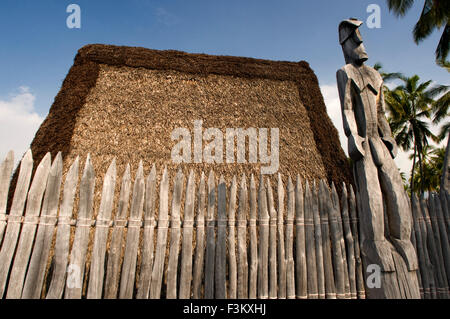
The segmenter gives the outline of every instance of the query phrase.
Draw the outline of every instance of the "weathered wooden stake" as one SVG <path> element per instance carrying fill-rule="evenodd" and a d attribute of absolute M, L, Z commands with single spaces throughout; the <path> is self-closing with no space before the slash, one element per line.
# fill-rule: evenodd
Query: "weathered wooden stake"
<path fill-rule="evenodd" d="M 257 193 L 255 179 L 252 173 L 250 180 L 250 208 L 249 227 L 250 239 L 249 237 L 250 251 L 249 288 L 249 299 L 257 299 L 257 289 L 258 267 L 259 260 L 258 259 L 258 252 L 257 248 L 258 242 L 256 225 L 257 221 Z"/>
<path fill-rule="evenodd" d="M 104 179 L 101 201 L 98 215 L 97 216 L 94 241 L 91 260 L 89 282 L 87 296 L 88 299 L 100 299 L 102 296 L 104 277 L 105 265 L 105 258 L 106 246 L 108 238 L 109 225 L 111 218 L 116 180 L 116 161 L 114 158 L 108 169 Z"/>
<path fill-rule="evenodd" d="M 2 243 L 3 236 L 6 225 L 6 209 L 7 205 L 8 193 L 10 185 L 11 177 L 14 166 L 14 151 L 9 151 L 5 159 L 0 166 L 0 246 Z"/>
<path fill-rule="evenodd" d="M 206 198 L 206 193 L 205 176 L 202 171 L 199 188 L 198 195 L 198 208 L 196 222 L 197 222 L 196 233 L 196 238 L 195 257 L 193 275 L 193 298 L 198 299 L 202 297 L 202 282 L 204 265 L 205 243 L 205 224 Z"/>
<path fill-rule="evenodd" d="M 285 244 L 284 221 L 285 208 L 284 203 L 285 192 L 281 174 L 278 174 L 278 183 L 277 187 L 278 203 L 277 229 L 278 247 L 278 257 L 277 261 L 278 265 L 278 299 L 286 299 L 286 274 L 286 261 Z"/>
<path fill-rule="evenodd" d="M 160 185 L 160 198 L 158 220 L 157 242 L 156 246 L 154 263 L 153 265 L 150 289 L 150 299 L 158 299 L 160 298 L 163 275 L 165 257 L 166 253 L 168 225 L 168 198 L 169 178 L 166 166 L 163 173 Z"/>
<path fill-rule="evenodd" d="M 267 204 L 267 193 L 264 184 L 263 176 L 261 174 L 260 176 L 258 196 L 258 212 L 259 234 L 258 266 L 258 299 L 268 299 L 268 260 L 269 248 L 269 216 Z"/>
<path fill-rule="evenodd" d="M 226 209 L 226 185 L 223 176 L 220 176 L 219 180 L 218 191 L 218 206 L 217 229 L 217 233 L 215 261 L 215 299 L 227 299 L 226 286 L 226 228 L 227 224 Z"/>
<path fill-rule="evenodd" d="M 91 223 L 92 223 L 93 207 L 93 201 L 95 185 L 95 176 L 94 169 L 91 162 L 90 154 L 88 154 L 85 165 L 83 174 L 80 185 L 80 197 L 78 214 L 74 240 L 67 270 L 67 278 L 64 299 L 79 299 L 82 297 L 82 293 L 84 278 L 86 257 L 88 246 Z"/>
<path fill-rule="evenodd" d="M 115 216 L 114 225 L 112 232 L 106 272 L 104 298 L 109 299 L 116 299 L 118 291 L 121 266 L 120 261 L 122 253 L 122 248 L 124 245 L 124 230 L 127 220 L 127 215 L 129 203 L 129 199 L 131 190 L 131 181 L 130 166 L 128 163 L 123 175 L 117 211 Z"/>
<path fill-rule="evenodd" d="M 230 190 L 230 194 L 228 208 L 228 259 L 229 263 L 228 272 L 228 299 L 237 299 L 237 263 L 236 259 L 235 226 L 236 222 L 235 217 L 236 206 L 237 186 L 236 178 L 237 177 L 233 176 L 232 182 Z"/>
<path fill-rule="evenodd" d="M 194 212 L 195 190 L 195 178 L 194 173 L 191 169 L 188 179 L 186 189 L 184 212 L 183 229 L 183 239 L 182 246 L 181 267 L 180 279 L 179 298 L 181 299 L 189 299 L 191 295 L 192 267 L 193 247 L 192 249 L 193 234 Z"/>
<path fill-rule="evenodd" d="M 292 182 L 291 175 L 288 178 L 287 208 L 286 225 L 286 238 L 285 242 L 286 250 L 286 294 L 288 299 L 296 299 L 295 290 L 295 267 L 293 253 L 293 236 L 294 238 L 293 226 L 295 215 L 295 190 L 294 186 Z"/>
<path fill-rule="evenodd" d="M 317 276 L 318 296 L 319 299 L 325 299 L 326 295 L 325 290 L 325 279 L 324 268 L 323 251 L 322 242 L 323 244 L 322 236 L 321 223 L 319 209 L 319 198 L 317 189 L 315 181 L 311 189 L 313 214 L 314 232 L 315 245 L 316 263 Z"/>
<path fill-rule="evenodd" d="M 154 239 L 155 217 L 155 206 L 157 194 L 156 185 L 156 168 L 154 163 L 152 169 L 147 179 L 146 184 L 144 211 L 144 220 L 142 256 L 141 258 L 139 280 L 136 298 L 141 299 L 148 299 L 150 294 L 151 278 L 154 254 Z"/>
<path fill-rule="evenodd" d="M 305 229 L 304 206 L 303 192 L 299 174 L 297 178 L 295 193 L 296 223 L 295 221 L 296 231 L 296 294 L 298 299 L 305 299 L 308 297 L 307 290 L 307 269 L 305 247 Z"/>
<path fill-rule="evenodd" d="M 59 201 L 62 173 L 62 166 L 63 166 L 61 153 L 59 151 L 52 165 L 48 178 L 43 205 L 36 237 L 22 293 L 22 299 L 40 299 L 41 293 L 52 240 L 55 227 Z"/>
<path fill-rule="evenodd" d="M 216 193 L 216 188 L 215 179 L 213 171 L 211 171 L 208 178 L 208 207 L 206 221 L 206 241 L 205 264 L 205 282 L 204 286 L 205 292 L 205 299 L 214 299 L 214 272 L 215 268 L 214 264 L 215 258 L 215 215 Z"/>
<path fill-rule="evenodd" d="M 324 267 L 325 289 L 325 294 L 327 299 L 336 299 L 336 292 L 334 275 L 333 268 L 333 263 L 331 247 L 329 226 L 328 209 L 328 204 L 329 198 L 327 195 L 326 190 L 327 186 L 323 180 L 320 180 L 319 185 L 319 206 L 321 225 L 322 243 L 322 247 Z"/>
<path fill-rule="evenodd" d="M 126 243 L 123 263 L 122 268 L 120 285 L 119 296 L 120 299 L 129 299 L 133 298 L 134 291 L 137 257 L 139 245 L 140 229 L 142 225 L 142 220 L 145 191 L 145 185 L 143 167 L 142 161 L 140 161 L 133 188 L 133 193 L 130 211 L 130 217 L 128 221 L 128 228 L 126 238 Z"/>
<path fill-rule="evenodd" d="M 74 199 L 77 188 L 79 168 L 79 157 L 77 157 L 71 166 L 66 176 L 63 193 L 63 197 L 58 218 L 57 230 L 53 260 L 54 266 L 53 273 L 46 297 L 48 299 L 62 299 L 65 282 L 65 277 L 69 254 L 70 224 L 72 216 Z"/>
<path fill-rule="evenodd" d="M 239 207 L 237 219 L 237 231 L 238 265 L 238 274 L 237 297 L 240 299 L 247 299 L 249 295 L 248 294 L 248 271 L 247 248 L 247 221 L 248 201 L 247 186 L 246 177 L 243 173 L 239 189 Z"/>
<path fill-rule="evenodd" d="M 182 194 L 183 187 L 184 181 L 184 175 L 182 171 L 180 167 L 175 178 L 174 190 L 172 200 L 172 205 L 171 218 L 169 255 L 167 271 L 167 290 L 166 299 L 177 299 L 177 277 L 178 259 L 181 233 L 180 230 L 181 221 L 180 220 L 180 213 Z"/>

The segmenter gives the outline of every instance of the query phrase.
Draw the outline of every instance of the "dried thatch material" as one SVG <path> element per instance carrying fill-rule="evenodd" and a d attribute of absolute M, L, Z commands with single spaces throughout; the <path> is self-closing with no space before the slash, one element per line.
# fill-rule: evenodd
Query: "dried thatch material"
<path fill-rule="evenodd" d="M 225 128 L 280 128 L 280 172 L 285 176 L 298 174 L 306 179 L 325 179 L 338 185 L 351 182 L 351 171 L 339 143 L 338 134 L 327 114 L 316 76 L 306 62 L 283 62 L 237 57 L 191 54 L 175 51 L 159 51 L 140 48 L 99 45 L 88 45 L 80 49 L 59 93 L 56 97 L 48 115 L 35 136 L 31 146 L 35 161 L 39 162 L 48 150 L 54 158 L 58 151 L 62 151 L 64 162 L 64 176 L 77 154 L 84 160 L 87 153 L 91 154 L 97 177 L 96 202 L 99 202 L 101 182 L 111 160 L 116 156 L 118 176 L 122 176 L 126 163 L 131 163 L 132 173 L 136 170 L 140 159 L 144 160 L 144 171 L 147 176 L 154 162 L 160 171 L 165 164 L 171 170 L 178 166 L 171 161 L 171 149 L 177 142 L 170 140 L 173 128 L 186 127 L 193 133 L 193 120 L 203 120 L 203 129 L 214 127 L 221 129 L 225 136 Z M 201 170 L 207 172 L 213 168 L 218 176 L 223 175 L 228 182 L 234 174 L 240 177 L 242 173 L 259 175 L 260 164 L 204 164 L 183 164 L 184 172 L 193 167 L 198 180 Z"/>

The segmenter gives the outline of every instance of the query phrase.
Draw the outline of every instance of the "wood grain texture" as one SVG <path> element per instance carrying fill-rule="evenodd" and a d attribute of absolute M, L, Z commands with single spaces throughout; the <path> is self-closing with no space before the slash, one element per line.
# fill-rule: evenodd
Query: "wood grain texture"
<path fill-rule="evenodd" d="M 0 246 L 3 239 L 4 231 L 6 227 L 6 209 L 7 205 L 8 193 L 10 187 L 11 177 L 14 165 L 14 151 L 9 151 L 4 161 L 0 165 Z"/>
<path fill-rule="evenodd" d="M 154 254 L 154 239 L 155 217 L 155 205 L 157 193 L 156 192 L 156 167 L 153 163 L 152 169 L 146 181 L 146 185 L 144 209 L 144 230 L 143 228 L 142 250 L 139 279 L 136 296 L 137 299 L 148 299 L 150 293 L 151 277 Z"/>
<path fill-rule="evenodd" d="M 211 171 L 208 178 L 208 201 L 206 221 L 206 241 L 205 264 L 205 274 L 204 293 L 205 299 L 214 299 L 215 261 L 215 250 L 216 246 L 215 235 L 215 215 L 216 193 L 216 186 L 215 179 L 213 171 Z"/>
<path fill-rule="evenodd" d="M 37 227 L 38 221 L 41 211 L 42 200 L 46 186 L 51 167 L 51 156 L 48 152 L 37 168 L 28 194 L 25 214 L 20 236 L 11 270 L 6 298 L 9 299 L 16 299 L 21 297 L 25 277 L 30 256 L 32 251 L 35 234 Z"/>
<path fill-rule="evenodd" d="M 116 181 L 116 161 L 114 157 L 109 167 L 104 178 L 101 201 L 99 211 L 97 215 L 90 267 L 90 272 L 87 296 L 88 299 L 98 299 L 102 298 L 103 286 L 105 270 L 105 262 L 106 246 L 108 239 L 109 224 L 111 219 Z"/>
<path fill-rule="evenodd" d="M 117 210 L 114 220 L 114 226 L 112 230 L 110 246 L 106 271 L 105 286 L 104 299 L 116 299 L 118 294 L 119 282 L 121 268 L 120 259 L 122 255 L 122 248 L 124 245 L 124 231 L 127 220 L 127 216 L 131 189 L 131 180 L 130 165 L 127 163 L 122 179 Z"/>
<path fill-rule="evenodd" d="M 344 285 L 345 299 L 350 299 L 351 297 L 349 277 L 347 263 L 347 252 L 345 244 L 342 218 L 340 206 L 339 201 L 339 197 L 335 186 L 333 181 L 332 186 L 332 200 L 334 209 L 336 216 L 336 223 L 338 231 L 338 237 L 341 249 L 342 262 L 342 266 L 344 271 Z"/>
<path fill-rule="evenodd" d="M 357 207 L 356 196 L 352 186 L 350 185 L 349 201 L 349 205 L 350 223 L 352 234 L 354 238 L 355 262 L 356 284 L 357 293 L 358 299 L 365 299 L 365 289 L 363 272 L 363 268 L 361 256 L 360 245 L 359 233 L 358 222 L 358 212 Z"/>
<path fill-rule="evenodd" d="M 195 199 L 195 178 L 194 173 L 191 169 L 188 179 L 186 189 L 184 212 L 183 229 L 183 237 L 181 257 L 179 299 L 189 299 L 191 296 L 191 286 L 193 271 L 192 264 L 193 266 L 193 249 L 192 245 L 193 241 L 194 207 Z"/>
<path fill-rule="evenodd" d="M 335 277 L 334 276 L 333 262 L 331 246 L 329 225 L 328 206 L 329 196 L 327 196 L 326 189 L 327 187 L 324 180 L 320 180 L 319 183 L 318 198 L 319 196 L 319 206 L 321 225 L 322 244 L 322 248 L 324 268 L 325 290 L 325 295 L 326 299 L 336 299 Z"/>
<path fill-rule="evenodd" d="M 79 167 L 79 157 L 76 158 L 69 169 L 64 184 L 62 203 L 61 203 L 57 226 L 53 262 L 54 269 L 46 297 L 48 299 L 61 299 L 63 295 L 65 284 L 66 272 L 68 261 L 69 253 L 70 225 L 73 212 L 73 206 L 78 183 Z"/>
<path fill-rule="evenodd" d="M 258 267 L 259 262 L 258 257 L 258 250 L 257 225 L 256 227 L 257 219 L 257 193 L 255 180 L 253 173 L 250 178 L 250 201 L 249 224 L 249 243 L 250 247 L 249 276 L 249 299 L 257 299 L 257 289 Z"/>
<path fill-rule="evenodd" d="M 270 219 L 269 220 L 269 299 L 277 299 L 277 294 L 278 286 L 277 277 L 278 273 L 277 272 L 277 212 L 275 209 L 272 186 L 271 187 L 270 178 L 267 178 L 267 195 L 268 211 Z"/>
<path fill-rule="evenodd" d="M 218 204 L 217 227 L 217 234 L 215 256 L 215 299 L 227 299 L 226 282 L 226 247 L 227 243 L 226 232 L 227 221 L 226 210 L 227 202 L 226 189 L 226 185 L 223 176 L 220 176 L 219 180 L 218 189 Z"/>
<path fill-rule="evenodd" d="M 328 216 L 330 228 L 330 233 L 332 252 L 334 272 L 335 277 L 336 291 L 336 295 L 337 299 L 345 299 L 345 277 L 343 260 L 341 243 L 340 239 L 340 235 L 338 223 L 338 212 L 334 204 L 330 193 L 328 187 L 325 187 L 325 196 L 326 198 L 325 203 L 327 206 Z"/>
<path fill-rule="evenodd" d="M 311 188 L 313 214 L 314 234 L 315 250 L 316 258 L 317 281 L 318 293 L 318 299 L 325 299 L 326 296 L 325 291 L 325 282 L 324 265 L 322 244 L 323 240 L 322 235 L 321 223 L 319 209 L 319 202 L 317 186 L 315 182 L 314 182 Z"/>
<path fill-rule="evenodd" d="M 248 266 L 247 243 L 247 218 L 249 205 L 248 202 L 248 198 L 247 183 L 245 174 L 243 174 L 241 180 L 239 188 L 239 206 L 237 220 L 237 253 L 238 261 L 237 270 L 238 268 L 237 274 L 238 278 L 237 279 L 238 283 L 237 288 L 237 298 L 242 299 L 248 299 Z"/>
<path fill-rule="evenodd" d="M 230 194 L 228 204 L 228 211 L 227 215 L 228 221 L 228 274 L 228 296 L 227 294 L 228 299 L 237 299 L 237 271 L 236 248 L 236 221 L 235 214 L 236 216 L 237 183 L 236 178 L 234 175 L 233 177 L 230 189 Z"/>
<path fill-rule="evenodd" d="M 198 194 L 198 207 L 196 221 L 196 241 L 195 254 L 193 274 L 193 298 L 198 299 L 202 297 L 202 283 L 204 275 L 203 271 L 204 267 L 205 241 L 205 222 L 206 200 L 206 187 L 205 176 L 202 171 L 199 187 Z"/>
<path fill-rule="evenodd" d="M 165 255 L 166 253 L 168 225 L 168 196 L 169 178 L 167 168 L 164 168 L 160 186 L 160 198 L 158 220 L 157 242 L 156 246 L 154 263 L 152 271 L 152 274 L 150 290 L 150 299 L 159 299 L 161 294 L 161 288 L 163 275 Z"/>
<path fill-rule="evenodd" d="M 286 283 L 286 269 L 287 261 L 286 263 L 285 240 L 284 224 L 285 218 L 284 219 L 285 211 L 285 191 L 283 183 L 281 174 L 279 172 L 278 176 L 277 191 L 277 201 L 278 205 L 277 220 L 277 237 L 278 241 L 277 250 L 278 280 L 278 299 L 286 299 L 286 290 L 287 292 Z"/>
<path fill-rule="evenodd" d="M 49 255 L 57 218 L 59 200 L 62 177 L 62 171 L 63 165 L 61 153 L 59 151 L 52 165 L 48 178 L 48 182 L 46 187 L 44 200 L 38 228 L 29 266 L 26 277 L 22 294 L 22 299 L 39 299 L 41 296 Z"/>
<path fill-rule="evenodd" d="M 288 177 L 287 196 L 287 201 L 286 224 L 285 242 L 286 252 L 286 295 L 288 299 L 296 299 L 295 288 L 295 274 L 294 251 L 294 226 L 295 212 L 295 189 L 291 176 Z"/>
<path fill-rule="evenodd" d="M 128 228 L 126 238 L 126 243 L 124 256 L 121 275 L 119 295 L 119 299 L 130 299 L 134 297 L 136 267 L 139 244 L 140 229 L 142 224 L 143 211 L 145 191 L 145 185 L 142 160 L 141 160 L 136 174 L 133 188 L 133 192 L 130 210 L 130 217 L 128 221 Z"/>
<path fill-rule="evenodd" d="M 83 288 L 85 268 L 85 264 L 93 212 L 93 201 L 95 185 L 95 175 L 93 166 L 92 166 L 90 154 L 88 154 L 85 165 L 80 185 L 79 206 L 76 228 L 72 248 L 70 255 L 69 264 L 67 270 L 67 278 L 64 296 L 65 299 L 81 299 L 83 292 Z"/>
<path fill-rule="evenodd" d="M 313 201 L 311 192 L 311 188 L 307 180 L 305 185 L 304 208 L 305 242 L 307 270 L 307 293 L 309 299 L 318 299 L 318 286 L 316 261 L 315 236 L 314 230 L 313 209 Z"/>
<path fill-rule="evenodd" d="M 263 176 L 261 174 L 260 179 L 258 193 L 258 214 L 259 232 L 258 255 L 258 299 L 268 299 L 269 279 L 268 266 L 269 260 L 269 217 L 267 201 L 267 192 L 266 188 L 264 184 Z"/>
<path fill-rule="evenodd" d="M 306 248 L 305 237 L 305 226 L 304 203 L 303 190 L 299 175 L 297 175 L 296 187 L 295 192 L 295 209 L 296 215 L 295 219 L 296 235 L 296 293 L 297 299 L 304 299 L 308 298 L 307 287 L 307 282 L 308 278 L 307 273 Z"/>
<path fill-rule="evenodd" d="M 425 256 L 425 252 L 423 238 L 423 234 L 421 224 L 422 214 L 417 196 L 413 193 L 412 204 L 413 224 L 414 234 L 416 239 L 416 243 L 420 272 L 422 287 L 423 291 L 422 292 L 424 299 L 431 299 L 430 271 L 429 266 L 427 262 L 427 256 Z"/>
<path fill-rule="evenodd" d="M 184 175 L 180 167 L 177 173 L 174 184 L 174 189 L 172 199 L 171 221 L 170 230 L 170 237 L 169 256 L 167 270 L 167 286 L 166 299 L 177 299 L 177 273 L 181 234 L 180 229 L 181 222 L 180 215 L 183 185 L 184 183 Z"/>
<path fill-rule="evenodd" d="M 13 201 L 9 215 L 3 242 L 0 252 L 0 260 L 2 261 L 0 264 L 0 298 L 4 297 L 8 275 L 20 233 L 19 232 L 21 228 L 21 222 L 31 176 L 33 167 L 33 162 L 31 150 L 28 150 L 21 161 L 18 180 L 15 189 Z"/>
<path fill-rule="evenodd" d="M 346 241 L 347 263 L 348 275 L 350 287 L 350 295 L 351 299 L 356 299 L 357 297 L 356 281 L 355 258 L 354 240 L 351 231 L 349 212 L 348 195 L 347 187 L 343 183 L 342 188 L 341 202 L 342 212 L 342 221 L 344 233 L 345 243 Z"/>

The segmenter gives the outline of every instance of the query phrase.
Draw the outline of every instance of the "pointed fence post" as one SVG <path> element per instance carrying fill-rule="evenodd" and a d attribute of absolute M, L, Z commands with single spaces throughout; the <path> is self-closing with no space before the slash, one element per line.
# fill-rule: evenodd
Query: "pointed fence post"
<path fill-rule="evenodd" d="M 126 238 L 126 243 L 122 268 L 119 295 L 119 299 L 129 299 L 133 298 L 135 284 L 135 280 L 137 257 L 139 246 L 140 231 L 142 224 L 142 220 L 145 191 L 145 185 L 143 168 L 143 164 L 141 160 L 135 177 L 130 212 L 130 217 L 128 221 L 128 228 Z"/>
<path fill-rule="evenodd" d="M 211 171 L 208 178 L 208 204 L 206 220 L 206 241 L 205 264 L 205 282 L 204 287 L 205 295 L 205 299 L 214 299 L 214 288 L 215 252 L 215 214 L 216 192 L 216 188 L 215 179 L 213 171 Z"/>
<path fill-rule="evenodd" d="M 42 200 L 47 183 L 49 174 L 51 167 L 51 157 L 50 153 L 47 153 L 36 170 L 30 189 L 28 193 L 26 209 L 20 236 L 11 270 L 6 298 L 9 299 L 16 299 L 21 297 L 28 264 L 32 249 L 34 238 L 36 231 L 41 210 L 41 206 Z"/>
<path fill-rule="evenodd" d="M 227 217 L 228 215 L 228 259 L 229 263 L 228 272 L 228 299 L 237 299 L 237 272 L 236 249 L 235 228 L 236 222 L 235 217 L 236 205 L 237 187 L 236 176 L 233 176 L 232 183 L 230 189 L 230 193 Z"/>
<path fill-rule="evenodd" d="M 105 268 L 105 261 L 106 247 L 108 238 L 109 226 L 111 220 L 116 180 L 116 160 L 114 158 L 107 171 L 104 180 L 100 206 L 96 221 L 94 240 L 91 261 L 89 277 L 89 282 L 87 296 L 88 299 L 98 299 L 102 298 Z"/>
<path fill-rule="evenodd" d="M 200 299 L 202 296 L 201 290 L 202 286 L 203 272 L 204 267 L 205 241 L 205 222 L 206 200 L 206 193 L 205 176 L 202 171 L 198 193 L 198 206 L 196 222 L 196 241 L 195 254 L 193 274 L 193 299 Z"/>
<path fill-rule="evenodd" d="M 282 299 L 286 299 L 286 262 L 285 243 L 284 220 L 285 208 L 284 203 L 285 191 L 281 175 L 279 172 L 278 177 L 278 182 L 277 189 L 278 201 L 277 199 L 278 205 L 277 228 L 278 246 L 277 254 L 278 258 L 277 262 L 278 266 L 278 298 Z"/>
<path fill-rule="evenodd" d="M 255 179 L 252 173 L 250 180 L 250 204 L 249 227 L 249 240 L 250 250 L 249 273 L 249 299 L 256 299 L 257 297 L 258 266 L 258 251 L 257 244 L 258 246 L 257 230 L 256 226 L 257 222 L 257 193 Z"/>
<path fill-rule="evenodd" d="M 0 245 L 2 244 L 3 236 L 6 225 L 7 216 L 6 214 L 7 202 L 10 185 L 11 177 L 14 165 L 14 151 L 9 151 L 5 159 L 0 166 Z"/>
<path fill-rule="evenodd" d="M 9 215 L 3 242 L 1 247 L 0 254 L 0 297 L 1 299 L 4 295 L 6 288 L 7 279 L 10 269 L 20 232 L 22 220 L 22 217 L 30 183 L 33 165 L 31 149 L 24 156 L 21 162 L 18 180 L 17 181 L 13 201 Z"/>
<path fill-rule="evenodd" d="M 85 165 L 83 174 L 80 185 L 80 196 L 78 213 L 74 240 L 67 270 L 67 278 L 64 299 L 79 299 L 82 297 L 84 281 L 85 265 L 86 257 L 88 246 L 90 230 L 92 222 L 93 208 L 93 201 L 95 185 L 95 174 L 93 166 L 92 166 L 90 154 L 88 154 Z"/>
<path fill-rule="evenodd" d="M 160 185 L 160 198 L 158 220 L 157 238 L 154 262 L 152 272 L 150 291 L 150 299 L 159 299 L 161 294 L 161 287 L 162 283 L 167 243 L 168 221 L 168 196 L 169 178 L 166 166 L 163 173 Z"/>
<path fill-rule="evenodd" d="M 151 278 L 154 254 L 154 239 L 155 217 L 155 205 L 157 193 L 156 192 L 156 168 L 154 163 L 152 169 L 147 179 L 146 184 L 144 211 L 144 223 L 143 238 L 142 240 L 143 244 L 138 287 L 136 298 L 141 299 L 148 299 L 150 292 Z"/>
<path fill-rule="evenodd" d="M 303 191 L 302 186 L 299 175 L 297 175 L 297 179 L 295 193 L 295 205 L 296 215 L 295 219 L 296 235 L 296 289 L 297 299 L 307 299 L 308 295 L 307 290 L 307 280 L 308 276 L 307 271 L 306 255 L 305 234 L 305 226 L 304 203 Z"/>
<path fill-rule="evenodd" d="M 226 299 L 227 295 L 226 290 L 226 227 L 227 223 L 226 208 L 226 185 L 223 176 L 219 177 L 218 194 L 218 206 L 217 229 L 217 233 L 215 263 L 215 299 Z"/>
<path fill-rule="evenodd" d="M 73 205 L 78 182 L 79 166 L 79 157 L 77 156 L 67 173 L 64 185 L 63 196 L 58 219 L 54 253 L 53 259 L 54 267 L 50 285 L 47 292 L 46 299 L 61 299 L 63 295 L 69 254 L 69 245 L 71 225 L 71 221 L 73 210 Z"/>
<path fill-rule="evenodd" d="M 169 256 L 167 270 L 167 288 L 166 299 L 177 299 L 177 279 L 178 263 L 180 240 L 181 235 L 180 228 L 181 223 L 180 218 L 180 214 L 182 195 L 183 188 L 184 182 L 184 175 L 180 167 L 175 178 L 173 197 L 172 198 L 172 203 L 170 233 L 170 237 Z"/>
<path fill-rule="evenodd" d="M 240 299 L 247 299 L 249 295 L 248 294 L 248 269 L 247 246 L 247 222 L 248 200 L 247 184 L 245 175 L 243 173 L 239 189 L 239 207 L 237 221 L 237 237 L 238 259 L 238 274 L 237 297 Z"/>
<path fill-rule="evenodd" d="M 295 190 L 294 186 L 292 182 L 291 176 L 288 177 L 287 200 L 286 229 L 285 243 L 286 251 L 286 294 L 288 299 L 296 299 L 295 288 L 295 270 L 293 240 L 294 242 L 294 227 L 293 227 L 295 216 Z"/>
<path fill-rule="evenodd" d="M 188 179 L 186 189 L 184 212 L 183 229 L 183 237 L 182 248 L 180 281 L 179 296 L 180 299 L 189 299 L 191 295 L 192 268 L 193 254 L 193 249 L 192 245 L 193 239 L 194 207 L 195 195 L 195 180 L 194 173 L 191 169 Z"/>
<path fill-rule="evenodd" d="M 41 296 L 47 264 L 54 232 L 57 219 L 57 214 L 59 201 L 62 176 L 62 170 L 63 166 L 61 153 L 59 151 L 52 165 L 49 175 L 43 205 L 41 216 L 31 258 L 26 277 L 22 294 L 22 299 L 39 299 Z"/>

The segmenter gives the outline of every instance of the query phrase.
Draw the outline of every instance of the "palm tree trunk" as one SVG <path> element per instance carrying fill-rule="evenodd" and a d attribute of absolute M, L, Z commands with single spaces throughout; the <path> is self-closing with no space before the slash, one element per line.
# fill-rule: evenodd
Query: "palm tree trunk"
<path fill-rule="evenodd" d="M 422 155 L 423 150 L 424 149 L 420 148 L 421 149 L 418 153 L 419 164 L 420 176 L 420 192 L 423 196 L 424 190 L 424 183 L 423 166 L 423 153 Z"/>
<path fill-rule="evenodd" d="M 413 159 L 413 163 L 411 173 L 410 180 L 410 184 L 411 198 L 414 191 L 414 173 L 416 162 L 416 149 L 417 151 L 416 145 L 414 140 L 414 148 Z"/>

